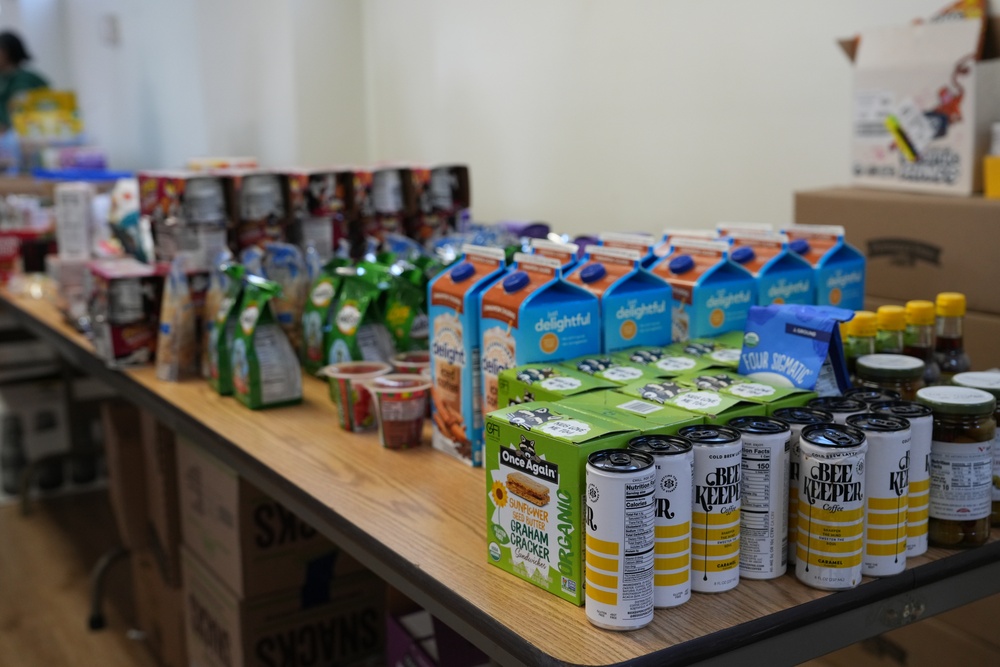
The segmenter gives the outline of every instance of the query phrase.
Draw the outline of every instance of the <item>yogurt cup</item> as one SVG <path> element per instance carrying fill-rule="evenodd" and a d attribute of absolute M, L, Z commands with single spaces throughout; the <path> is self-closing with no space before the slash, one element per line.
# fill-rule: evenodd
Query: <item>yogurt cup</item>
<path fill-rule="evenodd" d="M 379 435 L 382 446 L 388 449 L 404 449 L 419 446 L 423 439 L 423 428 L 426 415 L 426 407 L 432 383 L 423 375 L 398 373 L 378 376 L 365 383 L 372 395 L 378 422 Z"/>
<path fill-rule="evenodd" d="M 389 364 L 381 362 L 353 361 L 329 365 L 320 370 L 319 375 L 328 377 L 331 399 L 337 408 L 339 423 L 342 429 L 354 432 L 363 432 L 373 430 L 377 425 L 371 394 L 365 383 L 391 372 L 392 368 Z"/>
<path fill-rule="evenodd" d="M 429 351 L 412 351 L 399 353 L 394 356 L 392 363 L 396 373 L 403 374 L 429 374 L 430 370 L 430 355 Z"/>

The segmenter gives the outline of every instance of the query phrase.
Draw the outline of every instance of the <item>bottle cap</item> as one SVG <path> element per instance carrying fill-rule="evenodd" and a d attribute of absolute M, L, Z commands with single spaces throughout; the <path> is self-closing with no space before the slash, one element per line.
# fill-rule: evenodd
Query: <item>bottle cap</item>
<path fill-rule="evenodd" d="M 922 326 L 933 325 L 935 322 L 935 303 L 925 300 L 911 300 L 906 303 L 905 310 L 907 324 L 917 326 Z"/>
<path fill-rule="evenodd" d="M 879 330 L 890 331 L 901 331 L 905 329 L 906 321 L 906 311 L 902 306 L 890 305 L 886 305 L 878 307 L 877 314 L 877 325 Z"/>
<path fill-rule="evenodd" d="M 878 327 L 876 314 L 869 311 L 863 311 L 856 311 L 853 319 L 849 321 L 848 326 L 849 335 L 856 337 L 871 337 L 876 336 Z"/>
<path fill-rule="evenodd" d="M 936 310 L 937 316 L 944 317 L 960 317 L 965 315 L 966 309 L 966 298 L 964 294 L 955 292 L 945 292 L 937 295 L 936 304 Z"/>
<path fill-rule="evenodd" d="M 695 263 L 693 259 L 690 255 L 682 254 L 671 259 L 668 264 L 669 271 L 676 275 L 681 275 L 691 270 L 695 267 Z"/>

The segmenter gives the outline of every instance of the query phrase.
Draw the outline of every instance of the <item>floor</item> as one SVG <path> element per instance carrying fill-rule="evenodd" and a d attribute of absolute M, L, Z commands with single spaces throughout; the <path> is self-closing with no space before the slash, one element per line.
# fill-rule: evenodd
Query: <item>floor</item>
<path fill-rule="evenodd" d="M 0 667 L 27 667 L 97 666 L 104 667 L 155 667 L 156 662 L 141 642 L 127 637 L 132 613 L 129 569 L 126 561 L 118 562 L 108 576 L 108 595 L 104 607 L 107 627 L 92 633 L 87 627 L 90 608 L 89 571 L 100 556 L 117 544 L 117 532 L 105 490 L 35 502 L 31 516 L 23 517 L 17 504 L 0 507 Z"/>

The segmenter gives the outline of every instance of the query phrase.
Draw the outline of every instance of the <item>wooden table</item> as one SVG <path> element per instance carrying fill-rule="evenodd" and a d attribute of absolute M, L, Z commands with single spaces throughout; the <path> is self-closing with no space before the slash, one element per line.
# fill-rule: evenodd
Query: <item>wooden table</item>
<path fill-rule="evenodd" d="M 1000 591 L 1000 530 L 985 547 L 959 552 L 937 549 L 911 561 L 905 574 L 869 581 L 850 591 L 829 594 L 803 586 L 791 574 L 772 581 L 743 581 L 734 591 L 713 595 L 695 594 L 690 602 L 674 610 L 658 610 L 651 626 L 628 634 L 598 630 L 587 621 L 583 610 L 487 564 L 485 537 L 485 475 L 427 447 L 403 452 L 383 450 L 375 438 L 340 431 L 324 383 L 306 377 L 303 405 L 252 413 L 230 398 L 218 397 L 202 380 L 174 384 L 157 381 L 151 368 L 112 371 L 92 354 L 89 342 L 68 327 L 51 304 L 0 292 L 23 324 L 79 367 L 114 386 L 124 397 L 149 410 L 178 433 L 200 444 L 300 515 L 391 584 L 421 604 L 503 664 L 558 665 L 728 663 L 737 658 L 756 664 L 795 663 Z"/>

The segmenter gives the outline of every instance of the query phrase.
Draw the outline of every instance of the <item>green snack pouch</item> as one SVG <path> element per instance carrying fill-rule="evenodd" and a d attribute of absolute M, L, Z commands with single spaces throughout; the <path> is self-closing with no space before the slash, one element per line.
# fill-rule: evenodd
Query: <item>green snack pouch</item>
<path fill-rule="evenodd" d="M 302 400 L 301 369 L 295 351 L 279 324 L 270 300 L 282 293 L 279 284 L 254 276 L 247 276 L 231 353 L 233 395 L 250 409 L 257 409 L 297 403 Z"/>
<path fill-rule="evenodd" d="M 405 271 L 394 279 L 386 297 L 385 322 L 397 352 L 406 352 L 428 349 L 429 328 L 426 304 L 426 280 L 418 268 Z"/>
<path fill-rule="evenodd" d="M 338 272 L 344 277 L 335 305 L 330 311 L 329 316 L 332 320 L 326 342 L 328 364 L 350 361 L 386 361 L 393 358 L 395 351 L 391 336 L 385 324 L 384 307 L 385 300 L 384 295 L 390 285 L 391 276 L 387 268 L 363 261 L 356 269 L 342 269 Z"/>
<path fill-rule="evenodd" d="M 312 284 L 306 301 L 301 323 L 302 329 L 302 361 L 305 371 L 314 376 L 325 364 L 325 346 L 324 342 L 329 330 L 329 311 L 337 296 L 343 280 L 337 269 L 349 265 L 349 260 L 341 258 L 333 258 L 325 264 Z"/>
<path fill-rule="evenodd" d="M 243 265 L 235 263 L 227 263 L 222 270 L 228 278 L 228 286 L 215 313 L 213 325 L 209 332 L 208 351 L 208 377 L 210 386 L 223 396 L 231 395 L 233 391 L 230 352 L 234 339 L 243 287 L 245 269 Z"/>

